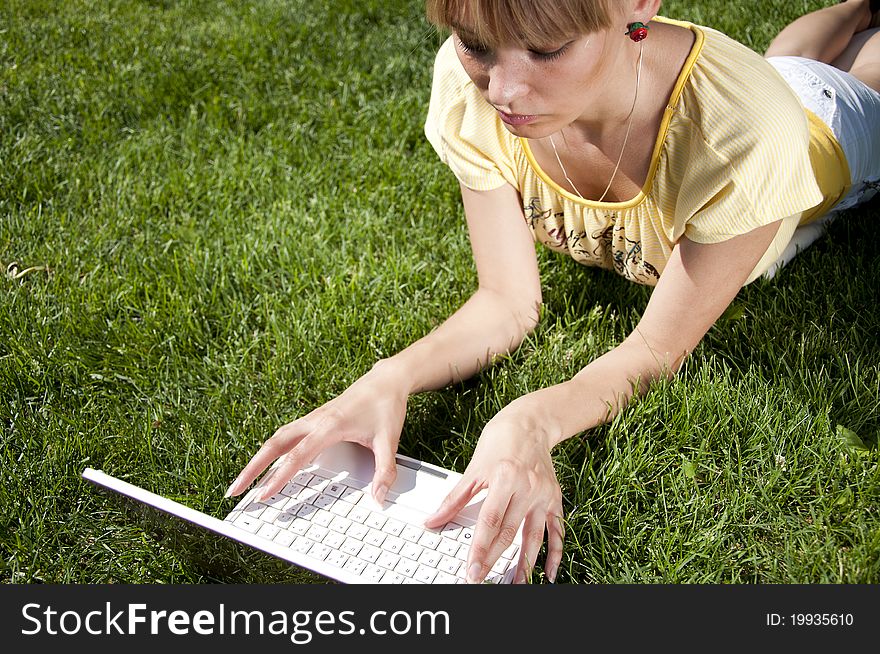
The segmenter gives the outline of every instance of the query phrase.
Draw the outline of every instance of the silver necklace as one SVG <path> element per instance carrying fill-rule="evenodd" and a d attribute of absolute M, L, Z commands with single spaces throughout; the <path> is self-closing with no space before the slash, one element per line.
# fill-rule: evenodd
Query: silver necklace
<path fill-rule="evenodd" d="M 610 189 L 621 163 L 626 147 L 632 125 L 634 113 L 639 93 L 642 65 L 643 47 L 641 43 L 637 65 L 637 73 L 636 86 L 632 106 L 628 115 L 627 127 L 619 156 L 611 177 L 605 190 L 597 202 L 602 202 Z M 585 199 L 568 175 L 559 155 L 551 134 L 549 139 L 557 161 L 564 177 L 581 199 Z"/>

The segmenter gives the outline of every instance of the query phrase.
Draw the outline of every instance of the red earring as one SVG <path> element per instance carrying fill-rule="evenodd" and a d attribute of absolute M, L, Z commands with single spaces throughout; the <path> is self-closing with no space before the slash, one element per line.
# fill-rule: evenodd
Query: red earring
<path fill-rule="evenodd" d="M 640 22 L 634 22 L 627 25 L 628 29 L 626 33 L 629 37 L 629 38 L 635 42 L 640 42 L 648 36 L 648 26 Z"/>

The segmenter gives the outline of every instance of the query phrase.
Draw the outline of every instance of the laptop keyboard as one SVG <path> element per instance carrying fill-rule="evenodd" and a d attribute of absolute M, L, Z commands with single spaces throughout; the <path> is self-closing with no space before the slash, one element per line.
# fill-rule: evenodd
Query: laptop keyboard
<path fill-rule="evenodd" d="M 460 516 L 440 529 L 426 529 L 422 524 L 428 514 L 407 506 L 398 494 L 388 491 L 384 508 L 380 510 L 370 495 L 367 483 L 351 478 L 335 479 L 333 473 L 319 469 L 311 472 L 302 470 L 277 494 L 261 502 L 254 499 L 260 491 L 253 488 L 225 519 L 243 530 L 356 575 L 365 583 L 402 584 L 446 584 L 465 583 L 466 563 L 473 531 L 473 521 Z M 516 564 L 519 548 L 515 542 L 500 557 L 486 578 L 487 583 L 500 583 Z"/>

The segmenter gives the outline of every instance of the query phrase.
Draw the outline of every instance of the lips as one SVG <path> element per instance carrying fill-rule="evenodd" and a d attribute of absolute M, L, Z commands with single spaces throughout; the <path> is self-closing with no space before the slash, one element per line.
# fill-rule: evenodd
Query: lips
<path fill-rule="evenodd" d="M 498 110 L 497 110 L 502 121 L 512 126 L 522 126 L 530 123 L 536 120 L 539 117 L 535 115 L 511 114 Z"/>

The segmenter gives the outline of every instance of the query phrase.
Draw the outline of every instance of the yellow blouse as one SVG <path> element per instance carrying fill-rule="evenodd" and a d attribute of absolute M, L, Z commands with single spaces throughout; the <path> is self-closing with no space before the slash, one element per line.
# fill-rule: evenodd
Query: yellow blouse
<path fill-rule="evenodd" d="M 796 227 L 820 216 L 847 192 L 850 179 L 845 157 L 827 126 L 805 109 L 789 86 L 759 54 L 713 29 L 663 18 L 654 19 L 692 29 L 696 39 L 665 110 L 644 188 L 632 199 L 622 202 L 597 202 L 583 199 L 561 188 L 541 169 L 532 154 L 527 140 L 510 134 L 462 68 L 450 37 L 437 53 L 425 133 L 432 146 L 462 184 L 475 190 L 490 190 L 509 183 L 519 191 L 526 220 L 536 240 L 585 264 L 613 270 L 634 282 L 655 285 L 676 243 L 683 235 L 699 243 L 720 242 L 783 218 L 783 223 L 771 247 L 748 278 L 747 283 L 758 277 L 780 256 Z"/>

